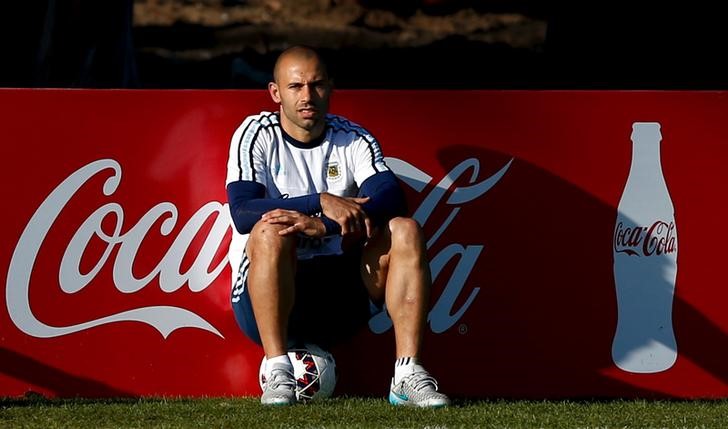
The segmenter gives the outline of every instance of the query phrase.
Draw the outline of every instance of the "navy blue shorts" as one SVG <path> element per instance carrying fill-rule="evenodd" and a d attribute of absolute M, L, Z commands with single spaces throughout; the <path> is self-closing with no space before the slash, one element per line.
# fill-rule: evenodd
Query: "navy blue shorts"
<path fill-rule="evenodd" d="M 372 315 L 378 310 L 371 302 L 361 277 L 361 251 L 359 249 L 340 255 L 321 256 L 311 259 L 297 261 L 295 300 L 288 326 L 288 340 L 295 343 L 310 342 L 326 348 L 351 338 L 365 326 Z M 247 286 L 247 276 L 249 261 L 244 253 L 236 282 L 232 290 L 231 301 L 237 323 L 245 334 L 260 346 L 261 342 Z"/>

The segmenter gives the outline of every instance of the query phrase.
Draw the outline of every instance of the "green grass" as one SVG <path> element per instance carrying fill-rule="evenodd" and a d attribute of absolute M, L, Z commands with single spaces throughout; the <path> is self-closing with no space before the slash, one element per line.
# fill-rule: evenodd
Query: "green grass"
<path fill-rule="evenodd" d="M 90 400 L 0 399 L 0 427 L 23 428 L 197 428 L 304 427 L 329 428 L 372 427 L 403 428 L 456 428 L 460 427 L 501 428 L 708 428 L 728 427 L 728 400 L 704 401 L 648 401 L 644 400 L 576 401 L 455 401 L 454 405 L 445 409 L 429 410 L 394 408 L 382 398 L 339 398 L 323 402 L 280 408 L 261 407 L 257 398 L 216 398 L 212 399 L 152 399 Z"/>

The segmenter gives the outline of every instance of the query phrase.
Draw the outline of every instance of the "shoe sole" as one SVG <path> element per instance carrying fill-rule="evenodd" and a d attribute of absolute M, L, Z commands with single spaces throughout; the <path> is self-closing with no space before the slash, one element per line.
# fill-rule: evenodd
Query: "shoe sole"
<path fill-rule="evenodd" d="M 281 401 L 283 402 L 270 402 L 264 403 L 266 402 L 261 402 L 262 405 L 267 406 L 280 407 L 291 406 L 295 404 L 295 402 Z"/>
<path fill-rule="evenodd" d="M 295 400 L 296 399 L 292 400 L 282 397 L 275 397 L 273 398 L 267 400 L 269 401 L 264 401 L 262 397 L 261 400 L 261 404 L 265 406 L 288 406 L 295 405 L 297 401 Z"/>
<path fill-rule="evenodd" d="M 449 406 L 449 402 L 439 402 L 419 404 L 412 402 L 403 400 L 397 395 L 390 391 L 389 396 L 389 401 L 391 405 L 398 406 L 414 407 L 425 408 L 441 408 Z"/>

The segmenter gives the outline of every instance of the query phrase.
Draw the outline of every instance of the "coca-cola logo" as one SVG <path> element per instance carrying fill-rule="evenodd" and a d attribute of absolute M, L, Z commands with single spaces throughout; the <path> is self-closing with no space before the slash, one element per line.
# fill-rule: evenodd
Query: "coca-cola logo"
<path fill-rule="evenodd" d="M 186 283 L 193 292 L 202 291 L 216 279 L 228 262 L 224 259 L 208 273 L 208 269 L 229 228 L 229 216 L 227 208 L 218 202 L 212 201 L 200 208 L 179 231 L 172 244 L 155 268 L 142 278 L 137 278 L 132 271 L 135 257 L 142 243 L 158 220 L 162 220 L 158 233 L 164 236 L 170 235 L 177 223 L 178 213 L 175 204 L 164 202 L 155 205 L 125 233 L 121 233 L 124 220 L 124 209 L 119 203 L 110 202 L 93 211 L 79 227 L 67 246 L 58 269 L 59 288 L 66 294 L 76 293 L 90 284 L 106 263 L 115 247 L 119 247 L 113 266 L 113 284 L 118 291 L 127 294 L 138 292 L 158 276 L 161 291 L 173 293 Z M 51 326 L 41 321 L 32 311 L 29 296 L 32 272 L 40 249 L 59 215 L 82 186 L 94 176 L 105 171 L 112 171 L 103 186 L 103 194 L 110 197 L 121 183 L 121 165 L 113 159 L 103 159 L 90 163 L 73 173 L 54 189 L 38 208 L 26 226 L 17 244 L 9 266 L 6 287 L 6 302 L 10 318 L 21 331 L 31 336 L 43 338 L 57 337 L 112 323 L 126 321 L 146 323 L 156 329 L 165 339 L 176 329 L 187 327 L 201 329 L 222 337 L 222 333 L 194 311 L 176 306 L 154 305 L 131 309 L 88 321 L 66 326 Z M 182 259 L 191 242 L 206 220 L 213 215 L 217 217 L 195 260 L 187 272 L 181 273 Z M 80 267 L 81 259 L 92 237 L 106 243 L 106 248 L 93 268 L 88 273 L 82 273 Z M 111 234 L 106 233 L 101 223 L 107 218 L 113 221 L 114 228 Z"/>
<path fill-rule="evenodd" d="M 614 253 L 624 253 L 631 256 L 644 256 L 661 255 L 673 253 L 677 250 L 677 244 L 675 234 L 675 223 L 658 220 L 648 226 L 625 226 L 623 222 L 618 222 L 614 235 Z"/>
<path fill-rule="evenodd" d="M 124 228 L 124 209 L 119 202 L 109 202 L 92 211 L 80 225 L 66 247 L 58 269 L 58 286 L 63 293 L 71 295 L 88 286 L 109 261 L 114 249 L 118 247 L 113 264 L 113 288 L 126 295 L 138 292 L 156 280 L 164 293 L 173 293 L 186 284 L 192 292 L 201 292 L 213 283 L 228 264 L 226 258 L 213 265 L 215 255 L 223 244 L 230 225 L 228 205 L 213 200 L 202 206 L 181 228 L 159 263 L 146 275 L 140 278 L 133 274 L 134 261 L 144 240 L 154 234 L 169 236 L 178 224 L 178 209 L 172 202 L 161 202 L 150 209 L 129 229 Z M 165 339 L 177 329 L 194 328 L 203 330 L 224 338 L 220 331 L 198 313 L 188 308 L 166 305 L 148 305 L 65 326 L 53 326 L 43 322 L 31 309 L 30 295 L 31 277 L 41 248 L 60 214 L 82 187 L 93 177 L 105 172 L 110 173 L 103 186 L 102 193 L 110 198 L 121 184 L 122 167 L 116 160 L 102 159 L 83 166 L 60 183 L 40 205 L 27 224 L 18 241 L 9 266 L 6 285 L 6 304 L 10 318 L 19 330 L 32 337 L 49 338 L 66 335 L 103 325 L 125 321 L 138 322 L 154 327 Z M 460 319 L 478 294 L 480 287 L 474 287 L 463 304 L 457 310 L 453 308 L 484 246 L 449 243 L 430 262 L 433 281 L 450 260 L 459 257 L 456 268 L 429 314 L 428 319 L 432 331 L 438 333 L 449 329 Z M 470 171 L 469 180 L 472 186 L 456 187 L 443 203 L 452 207 L 451 212 L 427 242 L 428 249 L 439 239 L 458 214 L 464 204 L 482 196 L 498 182 L 510 167 L 512 160 L 491 176 L 478 182 L 479 160 L 472 158 L 460 163 L 444 176 L 423 200 L 413 215 L 423 226 L 459 177 Z M 390 157 L 387 162 L 401 179 L 419 193 L 432 181 L 432 177 L 405 161 Z M 181 272 L 182 260 L 195 237 L 211 218 L 213 223 L 193 263 L 185 272 Z M 81 273 L 81 259 L 92 239 L 102 241 L 106 247 L 92 269 Z M 370 320 L 370 328 L 375 332 L 383 332 L 391 328 L 391 322 L 384 311 Z M 113 223 L 113 231 L 108 234 L 101 225 L 104 221 Z M 74 313 L 84 314 L 77 308 Z M 160 225 L 156 232 L 153 225 Z"/>

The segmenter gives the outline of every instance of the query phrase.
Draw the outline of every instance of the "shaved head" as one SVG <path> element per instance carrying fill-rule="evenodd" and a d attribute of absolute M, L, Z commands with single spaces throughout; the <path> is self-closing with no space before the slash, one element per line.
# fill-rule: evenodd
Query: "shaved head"
<path fill-rule="evenodd" d="M 279 55 L 274 68 L 274 81 L 268 84 L 269 93 L 273 101 L 280 105 L 280 115 L 281 125 L 284 131 L 299 141 L 304 143 L 310 141 L 324 133 L 332 86 L 327 73 L 326 67 L 319 55 L 314 49 L 304 46 L 295 46 L 285 50 Z"/>
<path fill-rule="evenodd" d="M 283 68 L 284 69 L 292 63 L 301 62 L 315 61 L 318 65 L 326 78 L 328 78 L 327 69 L 319 54 L 314 49 L 306 46 L 298 45 L 284 50 L 278 57 L 274 67 L 273 73 L 274 81 L 279 84 Z"/>

